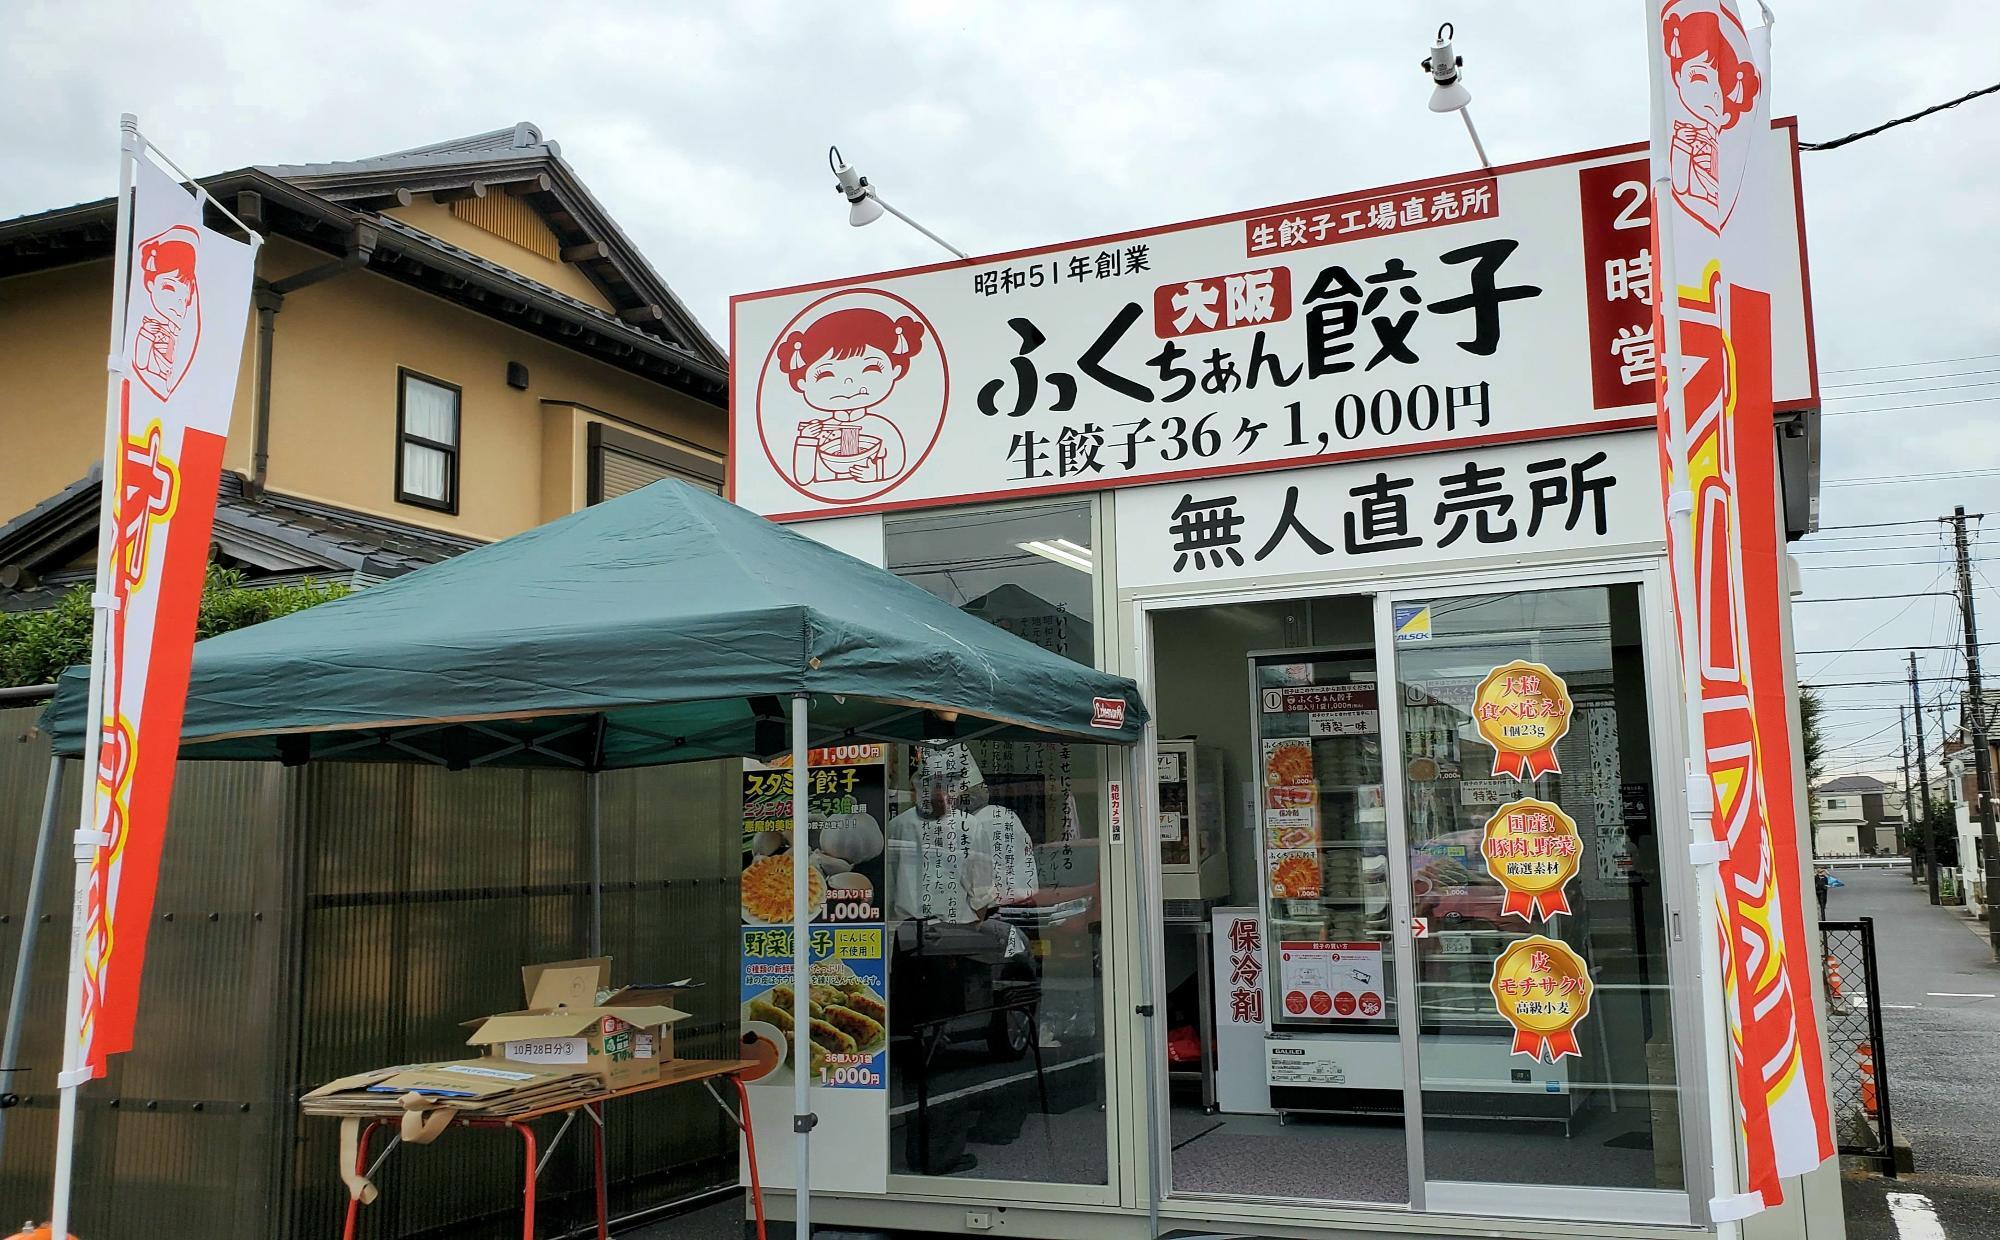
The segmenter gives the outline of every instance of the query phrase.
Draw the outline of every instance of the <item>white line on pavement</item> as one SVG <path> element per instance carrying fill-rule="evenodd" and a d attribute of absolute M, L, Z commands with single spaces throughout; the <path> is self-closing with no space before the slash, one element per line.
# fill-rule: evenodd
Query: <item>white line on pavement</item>
<path fill-rule="evenodd" d="M 1942 997 L 1984 999 L 1992 999 L 1997 996 L 1993 993 L 1949 992 L 1927 992 L 1927 997 Z"/>
<path fill-rule="evenodd" d="M 1887 1193 L 1886 1200 L 1900 1240 L 1949 1240 L 1928 1198 L 1919 1193 Z"/>

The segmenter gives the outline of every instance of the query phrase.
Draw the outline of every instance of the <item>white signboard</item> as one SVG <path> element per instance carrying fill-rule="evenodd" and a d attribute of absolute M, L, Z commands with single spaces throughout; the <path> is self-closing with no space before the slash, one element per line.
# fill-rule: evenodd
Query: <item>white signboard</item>
<path fill-rule="evenodd" d="M 1215 1013 L 1216 1095 L 1218 1108 L 1225 1113 L 1268 1113 L 1271 1109 L 1261 1050 L 1269 1024 L 1264 999 L 1267 990 L 1264 974 L 1267 958 L 1259 909 L 1252 907 L 1219 907 L 1212 910 L 1212 994 L 1217 996 Z"/>
<path fill-rule="evenodd" d="M 1139 488 L 1117 495 L 1119 582 L 1127 588 L 1354 568 L 1377 562 L 1398 568 L 1441 561 L 1664 541 L 1657 448 L 1652 432 L 1629 432 L 1536 444 L 1520 444 L 1439 453 L 1393 461 L 1352 463 L 1246 477 L 1210 479 Z"/>
<path fill-rule="evenodd" d="M 772 517 L 813 517 L 1126 486 L 1652 425 L 1655 363 L 1650 327 L 1652 264 L 1645 150 L 1634 145 L 990 257 L 733 298 L 731 493 L 737 502 Z M 1773 290 L 1775 383 L 1780 406 L 1815 399 L 1799 246 L 1772 247 L 1753 285 Z M 1794 190 L 1738 205 L 1768 215 L 1769 236 L 1801 237 Z M 1761 138 L 1791 161 L 1794 131 L 1780 125 Z"/>

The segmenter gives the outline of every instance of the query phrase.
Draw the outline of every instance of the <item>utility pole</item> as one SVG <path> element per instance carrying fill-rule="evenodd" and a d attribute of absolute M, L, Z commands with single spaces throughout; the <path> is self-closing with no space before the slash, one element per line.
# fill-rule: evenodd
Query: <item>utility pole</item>
<path fill-rule="evenodd" d="M 1903 806 L 1905 827 L 1904 837 L 1910 849 L 1911 879 L 1913 883 L 1919 881 L 1917 850 L 1915 846 L 1914 832 L 1907 829 L 1914 825 L 1914 812 L 1913 790 L 1910 777 L 1910 755 L 1907 713 L 1899 706 L 1899 729 L 1901 733 L 1902 753 Z"/>
<path fill-rule="evenodd" d="M 1968 689 L 1971 709 L 1978 815 L 1981 828 L 1980 847 L 1989 910 L 1996 891 L 1996 859 L 2000 857 L 2000 841 L 1996 841 L 1996 829 L 1992 803 L 1992 774 L 1979 657 L 1979 644 L 1966 529 L 1968 515 L 1962 505 L 1956 507 L 1951 521 L 1954 528 L 1958 581 L 1966 648 Z M 1988 913 L 1989 941 L 1996 955 L 2000 957 L 2000 918 Z"/>
<path fill-rule="evenodd" d="M 1916 657 L 1913 650 L 1909 655 L 1909 683 L 1912 713 L 1915 717 L 1918 766 L 1918 775 L 1922 790 L 1923 832 L 1927 886 L 1930 902 L 1934 905 L 1940 904 L 1939 882 L 1934 821 L 1925 747 L 1924 725 L 1916 671 Z"/>

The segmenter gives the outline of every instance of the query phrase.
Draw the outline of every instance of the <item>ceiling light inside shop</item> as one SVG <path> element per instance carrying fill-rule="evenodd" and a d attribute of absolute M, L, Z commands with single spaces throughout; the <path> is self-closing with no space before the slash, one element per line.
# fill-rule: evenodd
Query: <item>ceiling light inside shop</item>
<path fill-rule="evenodd" d="M 1063 538 L 1047 540 L 1032 540 L 1015 544 L 1020 549 L 1086 573 L 1094 572 L 1094 563 L 1092 549 Z"/>

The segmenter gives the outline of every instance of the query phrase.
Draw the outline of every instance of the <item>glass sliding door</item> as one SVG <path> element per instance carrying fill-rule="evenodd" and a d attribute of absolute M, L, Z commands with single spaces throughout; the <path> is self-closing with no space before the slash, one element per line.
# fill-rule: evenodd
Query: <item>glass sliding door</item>
<path fill-rule="evenodd" d="M 1151 621 L 1157 769 L 1152 801 L 1159 857 L 1156 936 L 1172 1194 L 1400 1206 L 1410 1202 L 1410 1139 L 1405 1124 L 1405 1062 L 1392 859 L 1394 832 L 1385 803 L 1385 738 L 1372 597 L 1354 596 L 1185 607 L 1158 612 Z"/>
<path fill-rule="evenodd" d="M 1425 1200 L 1427 1209 L 1548 1216 L 1579 1191 L 1591 1191 L 1593 1217 L 1684 1220 L 1683 1097 L 1677 1065 L 1641 589 L 1636 582 L 1391 601 L 1402 834 L 1408 859 Z"/>

